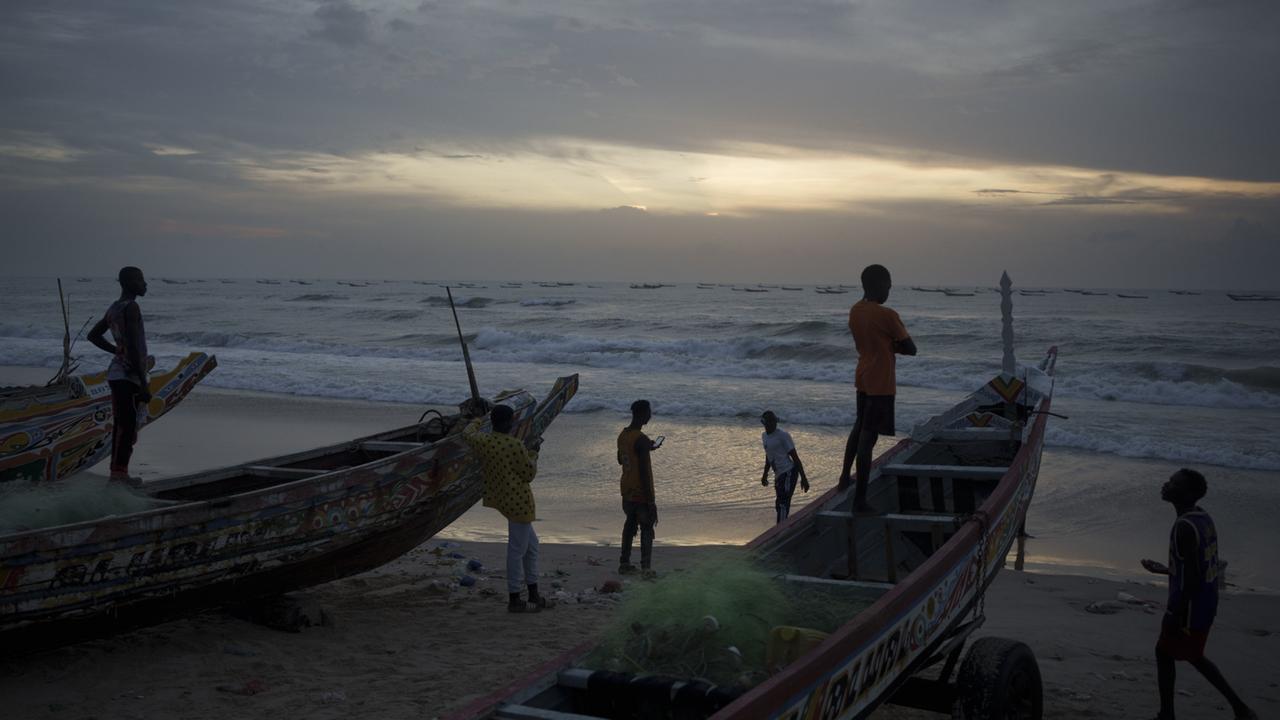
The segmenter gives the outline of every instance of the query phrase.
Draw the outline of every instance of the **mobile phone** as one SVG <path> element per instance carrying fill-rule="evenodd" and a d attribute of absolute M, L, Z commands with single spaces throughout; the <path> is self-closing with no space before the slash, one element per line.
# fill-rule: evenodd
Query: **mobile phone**
<path fill-rule="evenodd" d="M 653 449 L 658 449 L 663 443 L 666 437 L 660 435 L 653 442 Z"/>

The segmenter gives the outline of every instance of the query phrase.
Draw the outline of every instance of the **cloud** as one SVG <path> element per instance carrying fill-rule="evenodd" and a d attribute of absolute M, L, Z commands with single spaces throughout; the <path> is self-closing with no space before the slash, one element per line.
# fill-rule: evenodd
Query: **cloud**
<path fill-rule="evenodd" d="M 1222 238 L 1238 217 L 1246 227 L 1274 228 L 1280 164 L 1272 119 L 1280 114 L 1279 4 L 1263 2 L 1203 3 L 1127 0 L 1039 3 L 795 0 L 653 0 L 647 3 L 481 0 L 470 2 L 171 3 L 143 0 L 121 4 L 71 0 L 58 4 L 0 3 L 0 53 L 16 59 L 0 77 L 0 187 L 18 233 L 91 254 L 104 223 L 152 238 L 163 217 L 195 225 L 289 230 L 272 245 L 313 253 L 317 264 L 338 252 L 303 239 L 343 228 L 390 256 L 427 244 L 437 254 L 464 240 L 496 248 L 485 232 L 530 233 L 530 245 L 611 232 L 599 209 L 643 204 L 647 233 L 660 221 L 685 242 L 755 242 L 750 218 L 786 237 L 808 232 L 832 244 L 807 246 L 819 270 L 841 258 L 839 237 L 874 236 L 963 264 L 964 258 L 939 252 L 963 228 L 964 241 L 999 250 L 1033 237 L 1071 245 L 1101 228 L 1133 228 L 1127 247 L 1153 237 L 1186 237 L 1185 252 L 1204 261 L 1194 242 Z M 404 224 L 345 224 L 375 205 Z M 414 234 L 444 214 L 455 220 L 449 232 Z"/>
<path fill-rule="evenodd" d="M 322 38 L 339 45 L 350 46 L 366 44 L 371 42 L 371 13 L 360 9 L 345 0 L 326 0 L 315 10 L 314 15 L 321 23 L 320 27 L 311 34 L 315 37 Z"/>
<path fill-rule="evenodd" d="M 160 235 L 179 235 L 209 238 L 264 239 L 277 239 L 287 237 L 292 234 L 288 230 L 276 227 L 247 226 L 228 224 L 210 224 L 165 218 L 154 224 L 153 230 Z"/>

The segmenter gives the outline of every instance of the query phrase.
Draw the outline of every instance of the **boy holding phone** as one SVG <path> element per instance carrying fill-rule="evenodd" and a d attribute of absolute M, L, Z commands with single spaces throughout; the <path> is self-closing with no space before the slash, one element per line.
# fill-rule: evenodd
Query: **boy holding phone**
<path fill-rule="evenodd" d="M 641 539 L 641 571 L 646 575 L 652 575 L 651 565 L 654 528 L 658 521 L 650 453 L 661 446 L 663 438 L 652 441 L 641 429 L 651 418 L 651 406 L 647 400 L 638 400 L 631 404 L 632 422 L 619 433 L 617 441 L 617 459 L 622 468 L 620 484 L 623 510 L 626 518 L 623 529 L 619 574 L 635 573 L 636 569 L 631 563 L 631 550 L 638 529 Z"/>

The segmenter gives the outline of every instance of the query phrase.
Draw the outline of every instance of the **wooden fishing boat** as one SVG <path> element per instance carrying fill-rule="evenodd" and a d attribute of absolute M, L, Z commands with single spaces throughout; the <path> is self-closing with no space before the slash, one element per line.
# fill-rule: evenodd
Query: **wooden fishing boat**
<path fill-rule="evenodd" d="M 0 536 L 0 654 L 19 653 L 170 618 L 198 609 L 312 586 L 377 567 L 414 548 L 459 517 L 482 496 L 480 465 L 461 439 L 462 417 L 438 415 L 425 422 L 322 448 L 145 484 L 143 491 L 157 502 L 154 509 L 91 521 Z M 537 440 L 577 390 L 578 377 L 562 377 L 540 404 L 526 391 L 509 392 L 494 398 L 515 410 L 515 435 L 529 442 Z"/>
<path fill-rule="evenodd" d="M 49 386 L 0 389 L 0 483 L 53 481 L 64 479 L 101 461 L 110 453 L 113 423 L 111 392 L 104 372 L 70 377 Z M 170 370 L 150 375 L 151 400 L 139 415 L 140 428 L 154 422 L 182 401 L 196 384 L 217 366 L 216 357 L 194 351 L 181 360 Z"/>
<path fill-rule="evenodd" d="M 967 638 L 984 620 L 984 591 L 998 573 L 1022 527 L 1035 488 L 1052 394 L 1056 347 L 1036 367 L 1019 367 L 1013 360 L 1010 292 L 1006 275 L 1003 292 L 1005 354 L 1002 373 L 951 408 L 920 425 L 874 462 L 868 498 L 884 514 L 853 515 L 851 491 L 834 488 L 748 544 L 751 553 L 770 567 L 784 569 L 778 578 L 788 586 L 864 599 L 866 605 L 821 641 L 754 686 L 717 687 L 700 678 L 648 676 L 583 667 L 594 645 L 580 646 L 497 692 L 467 705 L 451 718 L 570 720 L 658 717 L 737 719 L 863 718 L 887 701 L 971 718 L 1040 718 L 1041 683 L 1034 656 L 1024 644 L 997 638 L 978 638 L 960 662 Z"/>

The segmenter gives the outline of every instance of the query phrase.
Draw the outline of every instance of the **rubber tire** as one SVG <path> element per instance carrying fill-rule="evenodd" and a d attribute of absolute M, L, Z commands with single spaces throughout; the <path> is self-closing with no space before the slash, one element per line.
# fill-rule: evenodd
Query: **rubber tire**
<path fill-rule="evenodd" d="M 1024 643 L 997 637 L 983 637 L 972 643 L 961 665 L 957 678 L 958 694 L 952 716 L 957 720 L 1042 720 L 1043 696 L 1041 677 L 1036 659 L 1031 649 Z"/>

